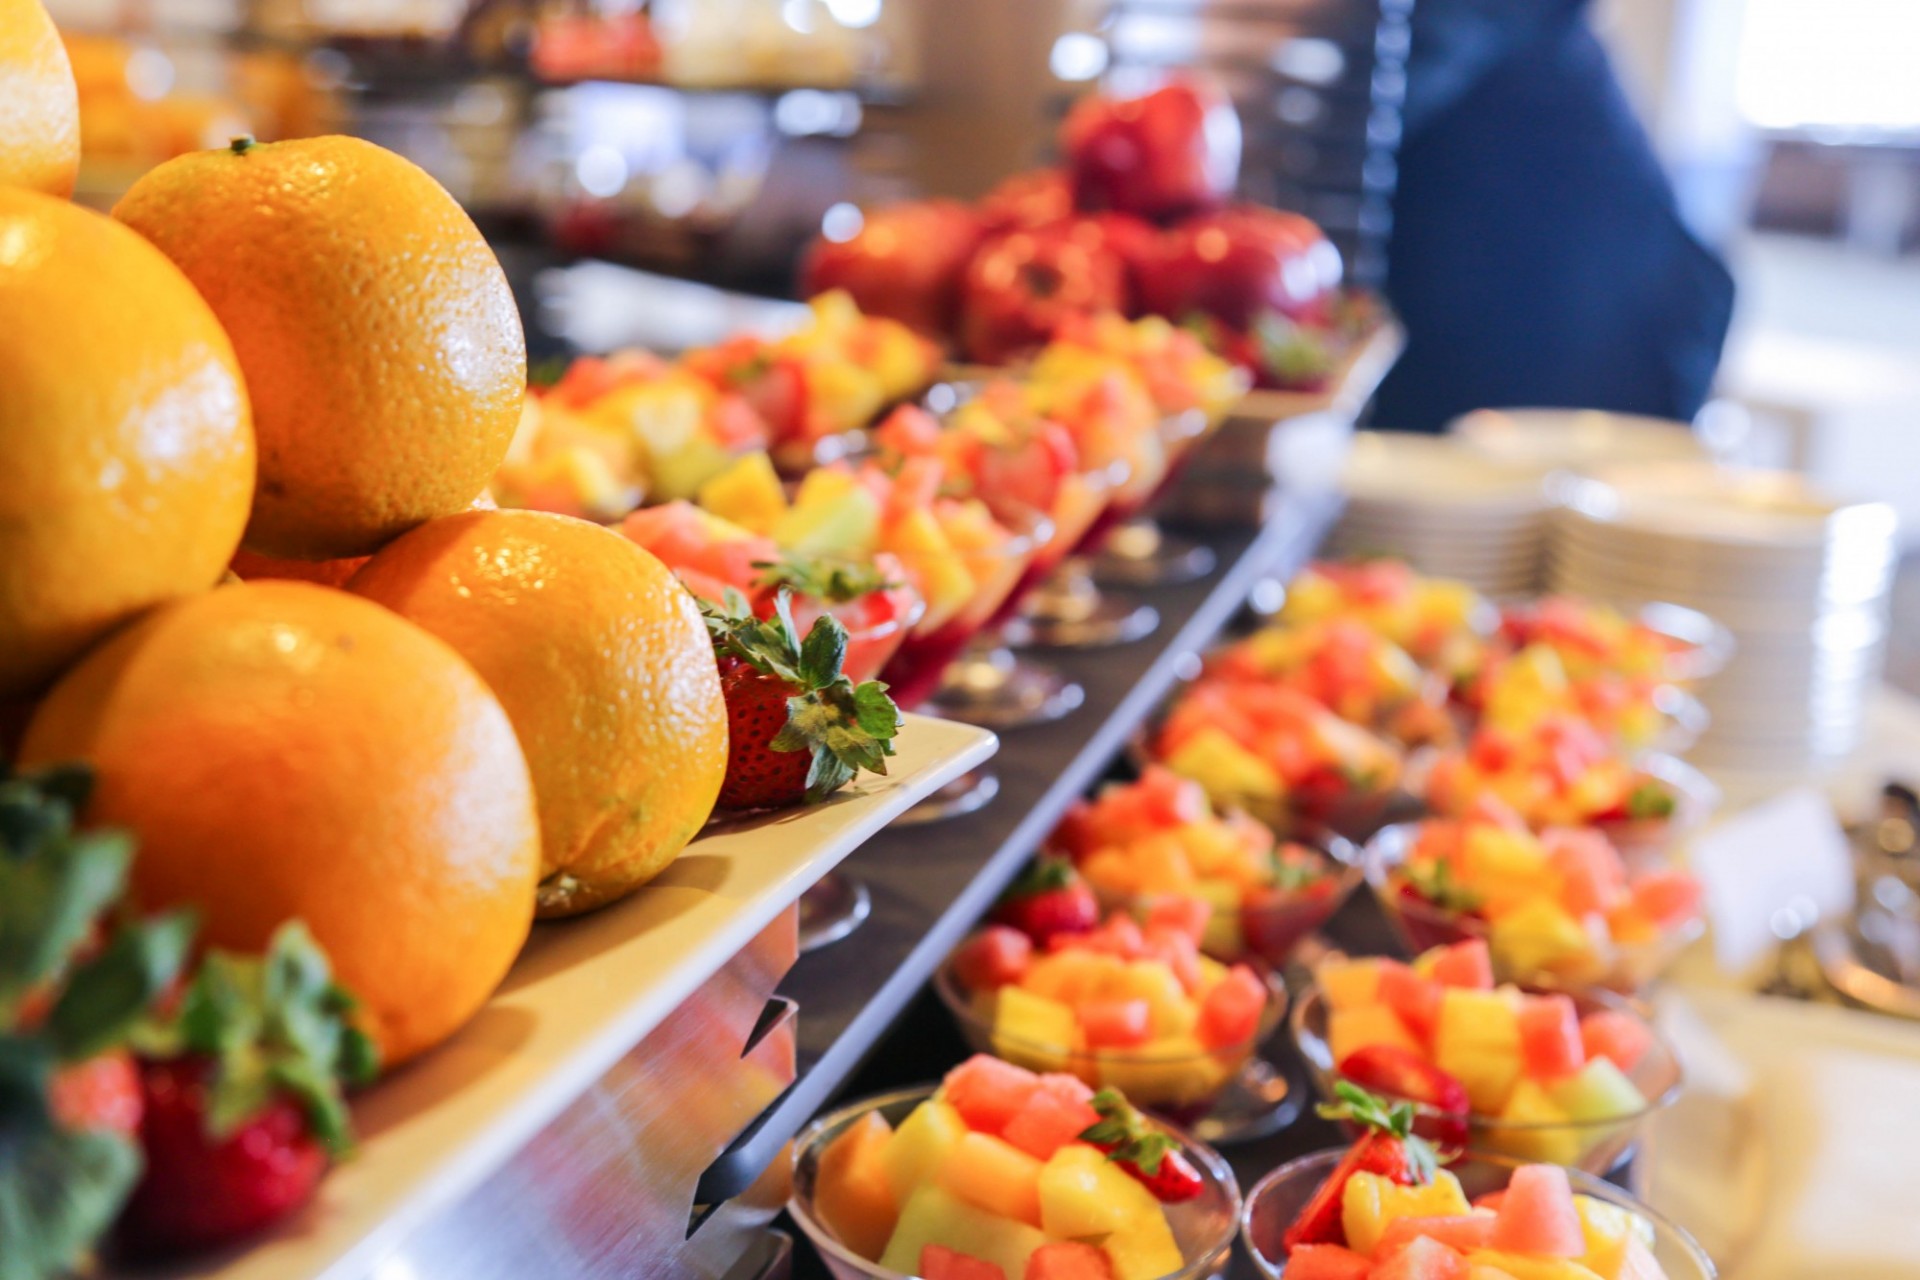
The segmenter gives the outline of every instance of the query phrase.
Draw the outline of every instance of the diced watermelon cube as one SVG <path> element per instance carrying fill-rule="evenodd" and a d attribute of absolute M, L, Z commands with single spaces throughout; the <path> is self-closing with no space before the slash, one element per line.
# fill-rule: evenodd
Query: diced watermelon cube
<path fill-rule="evenodd" d="M 1498 1251 L 1554 1258 L 1577 1258 L 1585 1252 L 1585 1240 L 1566 1170 L 1558 1165 L 1524 1165 L 1514 1171 L 1501 1204 L 1495 1215 L 1490 1247 Z"/>
<path fill-rule="evenodd" d="M 1245 965 L 1236 965 L 1203 996 L 1195 1035 L 1204 1047 L 1215 1049 L 1248 1043 L 1256 1036 L 1268 994 L 1266 986 L 1254 972 Z"/>
<path fill-rule="evenodd" d="M 1372 1264 L 1365 1256 L 1335 1244 L 1303 1244 L 1292 1250 L 1286 1261 L 1286 1280 L 1367 1280 Z"/>
<path fill-rule="evenodd" d="M 999 1264 L 965 1254 L 938 1244 L 927 1244 L 923 1248 L 919 1264 L 920 1280 L 1008 1280 Z"/>
<path fill-rule="evenodd" d="M 1146 957 L 1161 960 L 1172 970 L 1183 988 L 1190 994 L 1194 994 L 1202 984 L 1204 977 L 1199 961 L 1199 947 L 1185 932 L 1175 932 L 1163 925 L 1149 924 L 1143 931 L 1143 951 Z"/>
<path fill-rule="evenodd" d="M 1023 1280 L 1112 1280 L 1113 1271 L 1105 1250 L 1095 1245 L 1077 1241 L 1055 1241 L 1042 1246 L 1029 1256 Z"/>
<path fill-rule="evenodd" d="M 1652 1043 L 1653 1033 L 1642 1021 L 1625 1012 L 1616 1010 L 1598 1010 L 1581 1019 L 1580 1032 L 1585 1054 L 1588 1058 L 1603 1056 L 1610 1059 L 1624 1072 L 1630 1074 L 1641 1060 Z"/>
<path fill-rule="evenodd" d="M 1187 779 L 1163 766 L 1151 765 L 1145 769 L 1133 789 L 1141 804 L 1143 814 L 1150 823 L 1162 827 L 1175 827 L 1198 821 L 1208 816 L 1209 807 L 1204 790 L 1197 782 Z"/>
<path fill-rule="evenodd" d="M 1398 1015 L 1402 1023 L 1420 1040 L 1430 1044 L 1439 1018 L 1444 989 L 1440 983 L 1419 974 L 1405 966 L 1393 964 L 1382 967 L 1379 977 L 1379 998 Z"/>
<path fill-rule="evenodd" d="M 1146 999 L 1101 999 L 1082 1002 L 1076 1008 L 1080 1028 L 1089 1049 L 1136 1047 L 1147 1041 L 1151 1034 L 1151 1007 Z"/>
<path fill-rule="evenodd" d="M 1473 1214 L 1464 1216 L 1408 1217 L 1394 1219 L 1388 1223 L 1375 1248 L 1375 1256 L 1384 1259 L 1422 1237 L 1431 1238 L 1462 1252 L 1488 1248 L 1496 1218 L 1490 1214 Z"/>
<path fill-rule="evenodd" d="M 1010 1120 L 1022 1110 L 1036 1094 L 1040 1085 L 1038 1076 L 1024 1068 L 980 1053 L 951 1070 L 943 1082 L 943 1095 L 972 1130 L 999 1135 Z"/>
<path fill-rule="evenodd" d="M 1519 1017 L 1520 1044 L 1524 1070 L 1530 1077 L 1547 1080 L 1557 1079 L 1576 1074 L 1585 1064 L 1587 1055 L 1576 1008 L 1571 998 L 1564 995 L 1528 996 L 1523 1003 Z"/>
<path fill-rule="evenodd" d="M 1156 897 L 1149 906 L 1146 919 L 1147 932 L 1150 937 L 1154 928 L 1158 926 L 1186 936 L 1197 945 L 1203 937 L 1213 912 L 1212 905 L 1204 899 L 1178 894 L 1167 894 Z"/>
<path fill-rule="evenodd" d="M 1661 926 L 1671 927 L 1689 922 L 1700 914 L 1703 892 L 1700 883 L 1689 873 L 1678 870 L 1649 871 L 1634 879 L 1630 890 L 1633 902 L 1649 918 Z"/>
<path fill-rule="evenodd" d="M 1421 1237 L 1376 1265 L 1368 1274 L 1369 1280 L 1465 1280 L 1469 1273 L 1469 1263 L 1464 1255 L 1435 1239 Z"/>
<path fill-rule="evenodd" d="M 1008 1121 L 1001 1134 L 1005 1141 L 1039 1159 L 1046 1160 L 1100 1119 L 1091 1102 L 1092 1090 L 1076 1077 L 1057 1073 L 1040 1076 L 1038 1088 L 1019 1112 Z"/>
<path fill-rule="evenodd" d="M 1129 916 L 1116 912 L 1092 931 L 1072 936 L 1070 946 L 1104 952 L 1126 958 L 1138 958 L 1144 949 L 1144 939 L 1139 925 Z"/>
<path fill-rule="evenodd" d="M 1489 991 L 1494 988 L 1494 976 L 1488 943 L 1485 939 L 1473 938 L 1455 943 L 1442 949 L 1432 958 L 1430 974 L 1433 981 L 1444 987 Z"/>
<path fill-rule="evenodd" d="M 1031 939 L 1019 930 L 1001 925 L 989 925 L 963 943 L 953 958 L 954 975 L 968 991 L 988 991 L 1020 982 L 1032 962 L 1033 945 Z"/>

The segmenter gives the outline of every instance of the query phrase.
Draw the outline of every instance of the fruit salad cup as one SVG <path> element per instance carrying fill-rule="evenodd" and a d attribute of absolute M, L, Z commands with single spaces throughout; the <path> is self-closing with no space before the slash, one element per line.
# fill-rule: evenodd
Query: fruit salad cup
<path fill-rule="evenodd" d="M 1219 649 L 1206 660 L 1205 671 L 1208 678 L 1246 685 L 1271 685 L 1302 692 L 1346 721 L 1368 728 L 1407 747 L 1446 746 L 1456 739 L 1456 726 L 1448 705 L 1450 685 L 1442 675 L 1422 669 L 1406 651 L 1354 618 L 1333 618 L 1310 623 L 1270 625 Z"/>
<path fill-rule="evenodd" d="M 1300 573 L 1289 585 L 1277 621 L 1291 626 L 1337 619 L 1355 620 L 1407 652 L 1422 666 L 1453 680 L 1478 668 L 1481 651 L 1498 626 L 1500 613 L 1468 584 L 1454 580 L 1422 577 L 1401 560 L 1374 559 L 1343 562 L 1316 562 Z"/>
<path fill-rule="evenodd" d="M 1275 1130 L 1296 1110 L 1275 1118 L 1289 1090 L 1259 1058 L 1259 1047 L 1281 1024 L 1288 999 L 1284 981 L 1244 965 L 1226 966 L 1198 952 L 1196 917 L 1138 925 L 1130 915 L 1115 913 L 1091 931 L 1054 935 L 1038 945 L 1017 928 L 994 923 L 969 938 L 937 972 L 933 984 L 972 1047 L 1037 1071 L 1064 1072 L 1094 1087 L 1119 1089 L 1139 1105 L 1192 1128 L 1212 1142 L 1251 1138 Z"/>
<path fill-rule="evenodd" d="M 1377 1275 L 1416 1280 L 1432 1277 L 1522 1276 L 1576 1280 L 1715 1280 L 1717 1273 L 1709 1257 L 1687 1232 L 1618 1187 L 1582 1172 L 1524 1173 L 1525 1161 L 1480 1154 L 1448 1165 L 1444 1171 L 1457 1181 L 1459 1201 L 1446 1192 L 1448 1210 L 1468 1202 L 1468 1214 L 1395 1213 L 1386 1212 L 1418 1201 L 1399 1192 L 1373 1216 L 1357 1210 L 1355 1229 L 1363 1238 L 1339 1245 L 1288 1244 L 1289 1232 L 1322 1198 L 1331 1181 L 1347 1175 L 1349 1150 L 1326 1150 L 1291 1161 L 1266 1176 L 1249 1192 L 1241 1221 L 1241 1239 L 1259 1274 L 1269 1280 L 1360 1280 Z M 1388 1257 L 1387 1246 L 1398 1249 L 1399 1269 L 1374 1271 L 1372 1259 Z M 1563 1176 L 1571 1207 L 1570 1220 L 1558 1186 Z M 1431 1238 L 1448 1251 L 1417 1244 L 1431 1229 Z M 1372 1257 L 1347 1246 L 1373 1243 Z M 1504 1224 L 1499 1215 L 1510 1203 L 1514 1207 Z M 1367 1237 L 1376 1220 L 1382 1224 L 1378 1236 Z M 1465 1264 L 1455 1261 L 1460 1247 L 1465 1246 Z"/>
<path fill-rule="evenodd" d="M 1482 818 L 1507 825 L 1524 825 L 1538 831 L 1553 827 L 1592 827 L 1604 832 L 1631 867 L 1652 864 L 1669 854 L 1680 837 L 1705 822 L 1718 803 L 1719 791 L 1699 771 L 1672 757 L 1650 754 L 1631 759 L 1614 749 L 1591 725 L 1569 716 L 1552 716 L 1518 734 L 1488 727 L 1477 730 L 1462 750 L 1437 754 L 1409 781 L 1434 813 L 1444 816 Z"/>
<path fill-rule="evenodd" d="M 861 1101 L 815 1121 L 796 1140 L 789 1212 L 837 1280 L 1033 1280 L 1200 1280 L 1218 1274 L 1231 1250 L 1242 1204 L 1232 1172 L 1217 1154 L 1177 1129 L 1143 1118 L 1116 1096 L 1098 1095 L 1075 1079 L 1056 1074 L 1039 1077 L 989 1058 L 975 1058 L 955 1069 L 937 1090 L 922 1086 Z M 1164 1149 L 1156 1174 L 1148 1177 L 1130 1157 Z"/>
<path fill-rule="evenodd" d="M 883 551 L 862 562 L 826 556 L 797 556 L 783 551 L 772 538 L 759 535 L 683 500 L 632 512 L 615 528 L 668 566 L 694 594 L 719 605 L 730 590 L 742 593 L 760 616 L 770 617 L 779 588 L 788 589 L 796 632 L 804 636 L 818 617 L 831 613 L 848 632 L 843 671 L 856 684 L 876 677 L 918 622 L 926 607 L 897 559 Z"/>
<path fill-rule="evenodd" d="M 1203 953 L 1228 963 L 1253 959 L 1275 970 L 1284 969 L 1299 941 L 1328 921 L 1362 880 L 1360 861 L 1352 845 L 1334 836 L 1325 848 L 1278 840 L 1267 826 L 1237 811 L 1216 815 L 1199 784 L 1150 764 L 1137 782 L 1110 784 L 1095 797 L 1075 803 L 1049 838 L 1047 850 L 1072 860 L 1104 906 L 1126 910 L 1143 924 L 1195 916 L 1203 920 L 1199 941 Z"/>
<path fill-rule="evenodd" d="M 774 339 L 743 335 L 684 357 L 683 366 L 710 384 L 742 395 L 767 425 L 773 457 L 785 475 L 800 476 L 816 465 L 855 456 L 866 446 L 863 432 L 891 406 L 922 394 L 937 378 L 941 355 L 933 343 L 892 319 L 863 315 L 848 294 L 834 289 L 811 299 L 809 321 L 793 332 Z"/>
<path fill-rule="evenodd" d="M 1393 805 L 1406 797 L 1400 786 L 1404 759 L 1400 748 L 1363 728 L 1347 723 L 1308 696 L 1286 688 L 1202 679 L 1184 686 L 1145 743 L 1145 757 L 1199 783 L 1217 809 L 1240 808 L 1263 822 L 1284 838 L 1329 832 L 1362 842 L 1389 819 Z"/>
<path fill-rule="evenodd" d="M 1385 912 L 1413 953 L 1475 938 L 1488 944 L 1496 977 L 1568 990 L 1597 987 L 1628 995 L 1640 993 L 1704 930 L 1701 887 L 1692 876 L 1679 869 L 1640 867 L 1631 872 L 1605 835 L 1593 829 L 1552 829 L 1540 835 L 1486 822 L 1436 819 L 1387 827 L 1368 843 L 1365 855 L 1366 874 Z"/>
<path fill-rule="evenodd" d="M 1420 1132 L 1444 1149 L 1460 1148 L 1608 1173 L 1632 1150 L 1646 1119 L 1678 1098 L 1682 1072 L 1672 1048 L 1630 1002 L 1606 992 L 1569 993 L 1495 985 L 1484 943 L 1469 942 L 1423 954 L 1412 966 L 1381 958 L 1330 958 L 1317 967 L 1315 984 L 1295 1003 L 1291 1023 L 1295 1041 L 1324 1098 L 1333 1099 L 1340 1080 L 1414 1104 Z"/>
<path fill-rule="evenodd" d="M 1733 641 L 1727 629 L 1700 612 L 1669 604 L 1651 604 L 1632 618 L 1602 604 L 1573 597 L 1551 596 L 1503 610 L 1498 640 L 1512 651 L 1537 644 L 1549 646 L 1561 659 L 1569 675 L 1577 680 L 1601 672 L 1684 685 L 1715 675 L 1732 655 Z"/>
<path fill-rule="evenodd" d="M 1571 676 L 1556 648 L 1536 642 L 1516 651 L 1492 650 L 1476 676 L 1457 687 L 1460 702 L 1478 726 L 1518 734 L 1556 716 L 1572 717 L 1593 726 L 1608 742 L 1628 753 L 1650 750 L 1683 751 L 1705 730 L 1708 717 L 1704 705 L 1689 692 L 1661 677 L 1602 670 Z"/>

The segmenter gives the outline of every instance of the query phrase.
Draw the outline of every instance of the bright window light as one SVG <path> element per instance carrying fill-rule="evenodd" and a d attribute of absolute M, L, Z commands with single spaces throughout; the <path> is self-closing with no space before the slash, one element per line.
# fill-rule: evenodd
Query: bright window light
<path fill-rule="evenodd" d="M 1916 56 L 1920 54 L 1920 0 L 1749 0 L 1740 58 L 1737 91 L 1741 113 L 1754 124 L 1767 129 L 1844 128 L 1900 130 L 1920 128 L 1920 74 L 1916 74 Z"/>

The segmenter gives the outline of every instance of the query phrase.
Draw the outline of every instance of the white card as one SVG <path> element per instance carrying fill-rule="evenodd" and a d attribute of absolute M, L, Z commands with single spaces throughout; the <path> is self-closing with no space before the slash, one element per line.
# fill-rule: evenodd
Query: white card
<path fill-rule="evenodd" d="M 1780 942 L 1781 930 L 1796 915 L 1801 928 L 1852 907 L 1855 885 L 1849 844 L 1828 800 L 1816 791 L 1802 788 L 1790 791 L 1717 824 L 1689 841 L 1689 861 L 1705 889 L 1707 914 L 1713 931 L 1716 958 L 1723 971 L 1743 974 Z"/>

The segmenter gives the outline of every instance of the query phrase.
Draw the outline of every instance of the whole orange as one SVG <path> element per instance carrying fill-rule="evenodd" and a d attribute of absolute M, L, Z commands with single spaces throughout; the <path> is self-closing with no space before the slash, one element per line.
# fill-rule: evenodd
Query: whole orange
<path fill-rule="evenodd" d="M 524 337 L 510 289 L 493 253 L 459 205 L 423 169 L 375 144 L 347 137 L 320 137 L 194 153 L 164 163 L 137 181 L 114 209 L 115 216 L 151 240 L 193 280 L 232 335 L 252 398 L 260 447 L 260 481 L 245 545 L 271 556 L 318 560 L 367 555 L 409 528 L 467 507 L 492 478 L 518 424 L 525 387 Z"/>
<path fill-rule="evenodd" d="M 98 772 L 87 821 L 126 827 L 139 841 L 131 877 L 135 899 L 146 908 L 188 904 L 199 911 L 205 944 L 258 951 L 282 921 L 302 918 L 327 951 L 390 1066 L 445 1039 L 477 1011 L 507 970 L 529 932 L 539 860 L 538 827 L 529 772 L 505 712 L 472 668 L 439 639 L 356 596 L 306 583 L 264 582 L 227 586 L 153 611 L 94 651 L 54 686 L 28 725 L 20 756 L 26 765 L 84 759 Z"/>
<path fill-rule="evenodd" d="M 211 586 L 220 578 L 246 523 L 254 485 L 255 450 L 246 394 L 231 345 L 214 315 L 176 267 L 140 237 L 112 220 L 49 195 L 0 187 L 0 698 L 36 690 L 108 630 L 154 604 Z"/>
<path fill-rule="evenodd" d="M 80 153 L 80 134 L 77 90 L 68 57 L 52 21 L 39 0 L 0 0 L 0 185 L 20 186 L 64 198 L 73 192 Z"/>
<path fill-rule="evenodd" d="M 351 582 L 350 590 L 388 606 L 453 645 L 488 681 L 511 717 L 532 771 L 542 827 L 543 862 L 537 909 L 542 916 L 574 915 L 622 896 L 666 868 L 709 817 L 726 768 L 727 719 L 710 640 L 691 596 L 659 561 L 616 533 L 585 521 L 544 513 L 509 510 L 454 515 L 417 529 L 376 554 Z"/>

